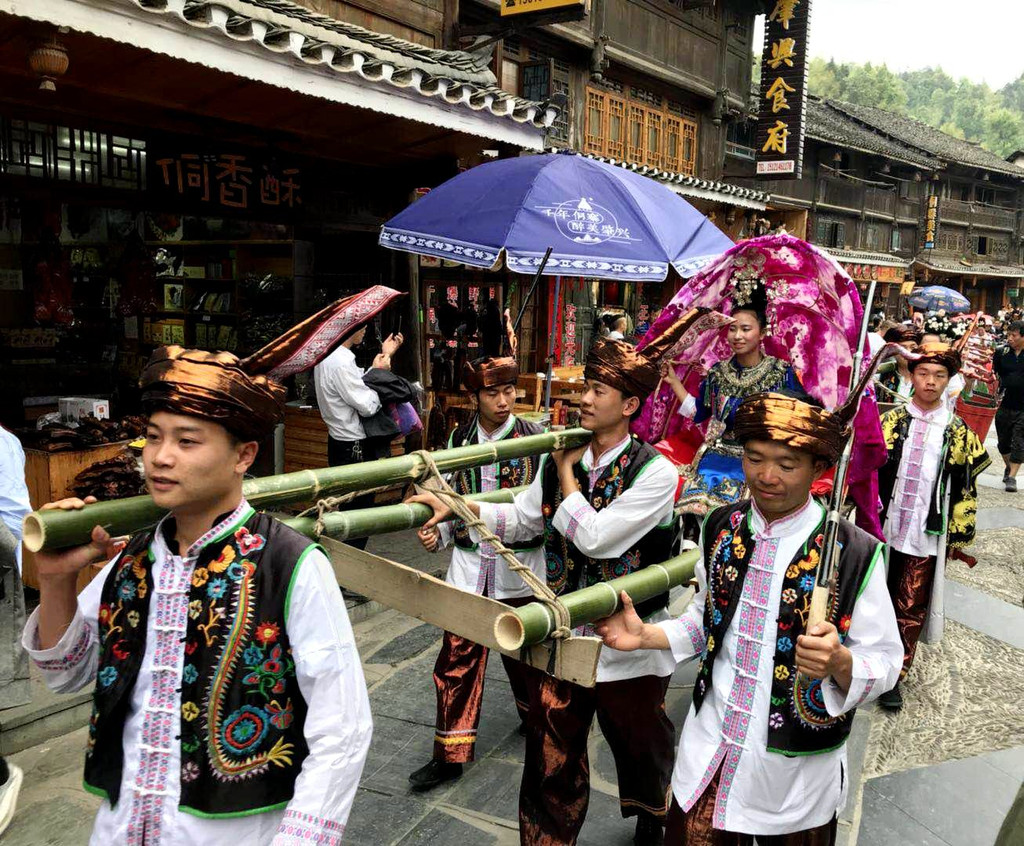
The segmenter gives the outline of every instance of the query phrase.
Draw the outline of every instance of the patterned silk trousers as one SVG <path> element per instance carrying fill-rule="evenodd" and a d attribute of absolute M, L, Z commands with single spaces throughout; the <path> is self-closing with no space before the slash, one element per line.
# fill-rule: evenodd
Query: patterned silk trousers
<path fill-rule="evenodd" d="M 489 650 L 485 647 L 449 632 L 445 632 L 442 647 L 435 664 L 434 675 L 437 708 L 434 750 L 433 757 L 447 763 L 464 763 L 473 761 L 479 724 Z M 521 719 L 525 721 L 527 716 L 529 692 L 526 681 L 527 675 L 540 672 L 502 654 L 501 658 L 510 683 L 515 703 Z M 501 600 L 507 605 L 518 607 L 533 600 L 526 598 Z"/>
<path fill-rule="evenodd" d="M 531 693 L 524 768 L 519 807 L 520 839 L 523 846 L 574 846 L 589 805 L 589 783 L 588 738 L 595 714 L 615 760 L 621 813 L 625 818 L 642 812 L 664 819 L 667 812 L 675 744 L 674 727 L 665 710 L 664 701 L 670 677 L 648 676 L 596 684 L 595 688 L 586 688 L 539 674 L 530 676 Z"/>
<path fill-rule="evenodd" d="M 904 648 L 904 660 L 901 678 L 909 671 L 927 614 L 931 593 L 936 561 L 935 556 L 913 556 L 891 549 L 887 581 L 896 615 L 899 632 Z"/>

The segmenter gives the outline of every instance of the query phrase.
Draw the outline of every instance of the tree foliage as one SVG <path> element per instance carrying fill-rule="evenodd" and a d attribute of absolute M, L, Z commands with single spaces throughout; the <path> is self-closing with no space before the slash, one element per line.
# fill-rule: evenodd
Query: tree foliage
<path fill-rule="evenodd" d="M 809 91 L 818 96 L 901 112 L 960 138 L 975 141 L 1004 157 L 1017 150 L 1024 150 L 1024 75 L 995 92 L 984 83 L 976 83 L 964 78 L 956 80 L 937 67 L 895 74 L 884 65 L 842 63 L 816 58 L 811 60 L 809 68 Z"/>

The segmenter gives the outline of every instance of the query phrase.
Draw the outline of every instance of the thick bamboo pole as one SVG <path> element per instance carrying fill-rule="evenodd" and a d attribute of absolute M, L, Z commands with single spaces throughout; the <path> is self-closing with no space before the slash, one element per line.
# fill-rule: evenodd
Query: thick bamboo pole
<path fill-rule="evenodd" d="M 329 513 L 324 516 L 324 535 L 339 541 L 388 533 L 420 527 L 432 516 L 430 507 L 420 504 L 401 503 L 392 505 Z M 510 503 L 516 494 L 527 488 L 521 487 L 470 495 L 465 498 L 478 502 L 501 503 Z M 283 517 L 281 522 L 316 541 L 316 517 Z"/>
<path fill-rule="evenodd" d="M 243 487 L 243 493 L 254 507 L 264 509 L 311 502 L 323 497 L 340 495 L 385 486 L 395 486 L 419 479 L 426 465 L 420 455 L 413 454 L 344 466 L 302 471 L 248 480 Z M 25 518 L 24 541 L 27 548 L 34 552 L 78 545 L 88 542 L 93 526 L 100 525 L 114 536 L 129 534 L 153 524 L 166 512 L 147 496 L 97 503 L 75 511 L 50 510 L 33 512 Z M 438 469 L 445 473 L 518 457 L 548 453 L 558 449 L 573 448 L 589 442 L 592 433 L 581 428 L 437 451 L 431 455 Z"/>
<path fill-rule="evenodd" d="M 624 589 L 636 604 L 652 598 L 692 579 L 695 566 L 700 556 L 699 550 L 690 550 L 661 564 L 652 564 L 626 576 L 559 596 L 569 613 L 572 627 L 594 622 L 615 613 L 621 606 L 620 594 Z M 536 602 L 519 608 L 511 609 L 495 622 L 495 638 L 502 649 L 511 650 L 540 643 L 549 638 L 556 627 L 554 616 L 545 604 Z"/>

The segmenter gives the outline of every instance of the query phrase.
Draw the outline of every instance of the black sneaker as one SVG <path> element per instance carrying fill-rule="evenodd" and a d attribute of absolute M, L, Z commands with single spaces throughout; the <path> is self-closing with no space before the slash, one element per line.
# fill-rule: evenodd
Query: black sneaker
<path fill-rule="evenodd" d="M 463 763 L 449 763 L 432 758 L 429 763 L 412 773 L 409 777 L 412 789 L 416 791 L 427 791 L 445 782 L 459 778 L 463 772 Z"/>
<path fill-rule="evenodd" d="M 1015 477 L 1008 477 L 1005 482 L 1005 492 L 1018 492 L 1017 481 Z"/>
<path fill-rule="evenodd" d="M 899 684 L 898 682 L 894 688 L 878 697 L 878 704 L 887 709 L 897 711 L 902 709 L 904 702 Z"/>
<path fill-rule="evenodd" d="M 637 846 L 663 846 L 664 842 L 663 820 L 646 813 L 639 813 L 637 819 L 633 843 Z"/>

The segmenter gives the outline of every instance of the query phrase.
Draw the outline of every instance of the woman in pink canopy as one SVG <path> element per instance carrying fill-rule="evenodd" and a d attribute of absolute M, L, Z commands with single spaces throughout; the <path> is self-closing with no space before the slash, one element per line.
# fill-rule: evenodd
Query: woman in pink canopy
<path fill-rule="evenodd" d="M 781 360 L 797 375 L 804 390 L 829 410 L 839 406 L 847 395 L 864 311 L 855 283 L 830 256 L 805 242 L 785 233 L 741 242 L 684 284 L 637 348 L 642 349 L 685 311 L 699 305 L 743 319 L 742 306 L 763 291 L 765 327 L 762 339 L 762 356 Z M 687 415 L 689 403 L 679 401 L 690 393 L 698 404 L 703 379 L 736 353 L 729 342 L 729 331 L 715 325 L 693 344 L 673 355 L 672 373 L 648 400 L 633 428 L 639 437 L 658 444 L 680 466 L 685 502 L 688 489 L 698 495 L 703 484 L 695 471 L 723 431 L 722 424 L 709 423 L 706 433 L 695 425 L 703 420 L 698 414 Z M 887 458 L 873 394 L 866 397 L 854 422 L 856 435 L 848 479 L 849 496 L 857 508 L 857 524 L 881 539 L 878 511 L 877 470 Z M 690 504 L 681 504 L 681 511 L 699 512 L 702 503 L 697 495 Z M 702 510 L 719 504 L 709 499 Z M 865 364 L 871 357 L 865 344 Z"/>

